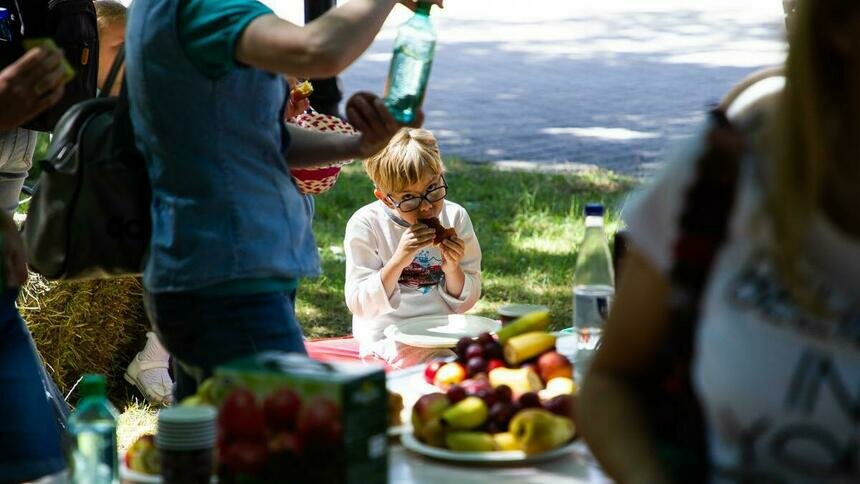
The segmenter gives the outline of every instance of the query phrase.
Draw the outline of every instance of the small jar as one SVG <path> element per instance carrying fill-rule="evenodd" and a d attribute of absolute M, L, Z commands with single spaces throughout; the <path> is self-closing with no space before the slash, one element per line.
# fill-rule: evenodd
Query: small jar
<path fill-rule="evenodd" d="M 161 475 L 164 484 L 210 484 L 213 467 L 213 454 L 216 431 L 215 425 L 216 411 L 213 407 L 205 406 L 184 407 L 180 406 L 163 409 L 159 414 L 158 427 L 155 443 L 161 454 Z"/>

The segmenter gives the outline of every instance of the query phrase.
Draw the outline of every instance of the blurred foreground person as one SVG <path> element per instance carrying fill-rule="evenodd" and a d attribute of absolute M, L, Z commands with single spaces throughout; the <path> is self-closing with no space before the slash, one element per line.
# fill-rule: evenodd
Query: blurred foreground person
<path fill-rule="evenodd" d="M 740 143 L 732 144 L 732 127 L 713 121 L 624 212 L 632 243 L 600 349 L 583 388 L 580 418 L 581 432 L 608 473 L 621 482 L 659 482 L 705 480 L 716 482 L 860 482 L 860 217 L 856 216 L 860 205 L 860 3 L 853 0 L 799 0 L 792 29 L 785 88 L 744 110 L 733 122 Z M 670 403 L 674 387 L 683 387 L 683 377 L 653 390 L 664 393 L 665 409 L 654 405 L 643 388 L 656 364 L 679 358 L 667 352 L 667 342 L 687 337 L 687 377 L 701 406 L 703 455 L 707 456 L 697 475 L 683 470 L 696 456 L 663 444 L 671 430 L 654 424 L 656 414 L 678 415 L 676 436 L 692 426 L 680 417 L 697 413 Z M 721 212 L 714 208 L 729 193 L 725 217 L 706 216 Z M 700 281 L 700 287 L 682 285 L 682 281 Z"/>

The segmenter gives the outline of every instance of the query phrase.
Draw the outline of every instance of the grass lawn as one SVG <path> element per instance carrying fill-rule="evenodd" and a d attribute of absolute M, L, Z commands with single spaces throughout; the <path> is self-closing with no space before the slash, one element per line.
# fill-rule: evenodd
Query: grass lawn
<path fill-rule="evenodd" d="M 482 298 L 471 312 L 494 318 L 496 308 L 508 302 L 545 304 L 552 309 L 554 330 L 571 325 L 571 286 L 577 250 L 584 234 L 583 206 L 590 202 L 603 202 L 607 208 L 607 231 L 611 236 L 619 226 L 618 212 L 624 197 L 633 185 L 633 180 L 604 171 L 596 170 L 578 174 L 551 174 L 515 171 L 502 171 L 483 165 L 471 164 L 455 160 L 446 160 L 449 199 L 463 205 L 469 212 L 482 249 Z M 374 200 L 372 184 L 357 162 L 343 171 L 334 189 L 318 197 L 314 225 L 323 266 L 323 275 L 316 279 L 303 281 L 298 293 L 297 313 L 306 335 L 310 338 L 348 335 L 351 331 L 351 317 L 343 298 L 344 274 L 343 236 L 346 222 L 355 210 Z"/>

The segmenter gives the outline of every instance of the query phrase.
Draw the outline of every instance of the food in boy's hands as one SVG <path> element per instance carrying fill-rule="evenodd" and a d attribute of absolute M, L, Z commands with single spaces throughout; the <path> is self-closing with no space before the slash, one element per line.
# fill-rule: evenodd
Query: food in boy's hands
<path fill-rule="evenodd" d="M 291 101 L 295 103 L 307 98 L 313 93 L 314 89 L 310 81 L 305 80 L 305 81 L 298 83 L 290 92 Z"/>
<path fill-rule="evenodd" d="M 419 218 L 418 222 L 426 225 L 435 230 L 435 237 L 433 243 L 435 245 L 439 245 L 445 240 L 455 236 L 456 232 L 454 228 L 445 228 L 441 223 L 438 218 L 434 217 L 430 218 Z"/>

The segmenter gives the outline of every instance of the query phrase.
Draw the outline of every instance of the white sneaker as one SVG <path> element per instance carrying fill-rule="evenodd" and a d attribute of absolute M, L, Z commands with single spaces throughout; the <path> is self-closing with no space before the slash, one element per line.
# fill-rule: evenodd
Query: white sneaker
<path fill-rule="evenodd" d="M 125 380 L 137 387 L 150 403 L 156 405 L 169 405 L 173 403 L 173 383 L 168 372 L 169 364 L 169 354 L 160 343 L 154 332 L 148 332 L 146 345 L 142 351 L 138 352 L 129 365 L 124 376 Z"/>

